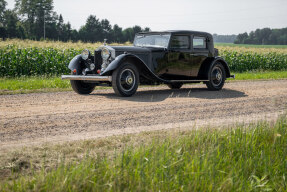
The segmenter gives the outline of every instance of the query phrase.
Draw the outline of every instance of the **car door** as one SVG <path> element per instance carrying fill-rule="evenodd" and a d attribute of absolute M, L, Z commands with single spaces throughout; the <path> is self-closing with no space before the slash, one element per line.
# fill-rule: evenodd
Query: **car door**
<path fill-rule="evenodd" d="M 177 79 L 185 79 L 185 77 L 189 77 L 191 69 L 192 69 L 190 57 L 191 51 L 191 39 L 190 35 L 173 35 L 171 38 L 169 47 L 168 56 L 168 61 L 167 65 L 165 69 L 165 74 L 170 76 L 170 78 Z"/>
<path fill-rule="evenodd" d="M 200 67 L 204 61 L 208 56 L 209 53 L 207 45 L 207 38 L 204 36 L 199 36 L 193 35 L 192 38 L 192 47 L 190 57 L 191 55 L 190 59 L 192 64 L 192 68 L 190 71 L 190 76 L 195 77 L 197 76 L 199 71 Z"/>

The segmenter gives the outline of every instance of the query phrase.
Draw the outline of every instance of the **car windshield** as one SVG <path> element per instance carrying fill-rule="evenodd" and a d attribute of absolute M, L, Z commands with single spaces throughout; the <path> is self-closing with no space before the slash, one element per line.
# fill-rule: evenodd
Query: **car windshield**
<path fill-rule="evenodd" d="M 136 35 L 134 42 L 134 46 L 147 47 L 156 47 L 167 48 L 170 38 L 170 34 L 139 34 L 141 35 Z"/>

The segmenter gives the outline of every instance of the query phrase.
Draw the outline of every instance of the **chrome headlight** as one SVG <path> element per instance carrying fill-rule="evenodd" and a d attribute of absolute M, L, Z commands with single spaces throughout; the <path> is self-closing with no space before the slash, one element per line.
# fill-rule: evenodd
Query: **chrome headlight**
<path fill-rule="evenodd" d="M 83 60 L 87 60 L 88 59 L 90 55 L 90 51 L 87 49 L 86 49 L 82 51 L 81 56 Z"/>
<path fill-rule="evenodd" d="M 111 53 L 107 48 L 103 48 L 101 52 L 101 57 L 102 55 L 103 60 L 108 60 L 111 55 Z"/>

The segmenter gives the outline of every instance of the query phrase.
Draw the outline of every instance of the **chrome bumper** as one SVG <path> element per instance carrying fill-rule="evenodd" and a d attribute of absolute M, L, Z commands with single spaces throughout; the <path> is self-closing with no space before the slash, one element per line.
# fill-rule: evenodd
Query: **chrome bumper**
<path fill-rule="evenodd" d="M 62 80 L 76 80 L 91 81 L 106 81 L 110 82 L 112 81 L 112 77 L 110 76 L 101 76 L 97 75 L 91 76 L 75 75 L 63 75 L 61 76 Z"/>

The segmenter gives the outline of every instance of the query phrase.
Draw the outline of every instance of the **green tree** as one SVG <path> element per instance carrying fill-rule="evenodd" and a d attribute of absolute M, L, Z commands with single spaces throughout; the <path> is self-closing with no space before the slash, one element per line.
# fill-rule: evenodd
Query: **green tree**
<path fill-rule="evenodd" d="M 72 31 L 71 24 L 68 22 L 69 23 L 65 24 L 64 29 L 64 41 L 67 41 L 72 40 Z"/>
<path fill-rule="evenodd" d="M 146 32 L 150 32 L 152 30 L 148 27 L 145 27 L 143 31 Z"/>
<path fill-rule="evenodd" d="M 23 25 L 28 34 L 29 37 L 34 39 L 38 39 L 38 40 L 42 37 L 44 37 L 44 24 L 52 22 L 53 16 L 52 17 L 53 4 L 53 0 L 15 0 L 15 8 L 17 12 L 23 19 L 22 21 L 24 25 Z"/>
<path fill-rule="evenodd" d="M 262 29 L 256 29 L 255 31 L 251 31 L 249 34 L 249 36 L 247 33 L 239 34 L 237 37 L 237 38 L 234 43 L 249 44 L 263 44 L 261 45 L 268 44 L 272 44 L 274 45 L 279 44 L 286 45 L 287 43 L 287 28 L 277 29 L 264 28 Z"/>
<path fill-rule="evenodd" d="M 103 39 L 109 39 L 107 40 L 112 41 L 112 28 L 110 23 L 107 19 L 103 19 L 102 21 L 101 19 L 101 26 L 102 32 L 99 37 L 100 38 L 99 41 L 103 41 Z"/>
<path fill-rule="evenodd" d="M 0 0 L 0 28 L 2 24 L 3 27 L 4 18 L 4 14 L 6 9 L 7 2 L 4 0 Z"/>
<path fill-rule="evenodd" d="M 90 15 L 87 20 L 85 25 L 80 28 L 79 32 L 80 38 L 82 41 L 89 42 L 93 42 L 100 41 L 103 33 L 103 30 L 100 22 L 95 15 Z"/>
<path fill-rule="evenodd" d="M 127 29 L 123 30 L 123 36 L 124 38 L 123 37 L 124 42 L 131 41 L 132 41 L 134 33 L 132 28 L 125 28 Z"/>
<path fill-rule="evenodd" d="M 73 41 L 77 41 L 81 39 L 79 35 L 79 32 L 77 30 L 73 29 L 71 31 L 71 35 L 70 39 Z"/>
<path fill-rule="evenodd" d="M 0 37 L 4 38 L 8 37 L 12 38 L 17 37 L 22 39 L 26 38 L 38 40 L 45 38 L 56 40 L 67 41 L 71 40 L 76 41 L 81 40 L 85 42 L 91 42 L 102 41 L 106 38 L 110 42 L 116 42 L 120 43 L 128 41 L 133 41 L 135 34 L 142 31 L 148 32 L 151 28 L 142 28 L 137 25 L 131 28 L 123 29 L 117 25 L 112 26 L 107 19 L 100 20 L 94 15 L 90 15 L 87 19 L 85 25 L 81 27 L 79 31 L 72 28 L 70 23 L 65 24 L 62 14 L 59 15 L 53 11 L 53 0 L 15 0 L 15 9 L 11 10 L 6 10 L 6 6 L 7 4 L 5 0 L 0 0 Z"/>
<path fill-rule="evenodd" d="M 59 15 L 57 23 L 57 28 L 58 40 L 63 40 L 64 26 L 65 28 L 64 23 L 64 21 L 62 16 L 60 13 L 60 17 Z"/>
<path fill-rule="evenodd" d="M 5 13 L 5 22 L 6 32 L 6 36 L 9 38 L 16 38 L 17 36 L 17 25 L 18 19 L 16 13 L 10 10 L 7 10 Z"/>
<path fill-rule="evenodd" d="M 0 38 L 4 39 L 6 36 L 6 30 L 4 26 L 4 14 L 6 10 L 6 8 L 7 2 L 4 0 L 0 0 Z"/>
<path fill-rule="evenodd" d="M 115 42 L 119 43 L 124 41 L 123 36 L 123 32 L 121 27 L 119 27 L 116 23 L 113 27 L 112 33 L 112 37 L 111 41 L 114 42 Z"/>
<path fill-rule="evenodd" d="M 16 25 L 16 34 L 17 38 L 24 39 L 26 38 L 25 30 L 24 27 L 23 27 L 21 22 L 19 20 Z"/>

